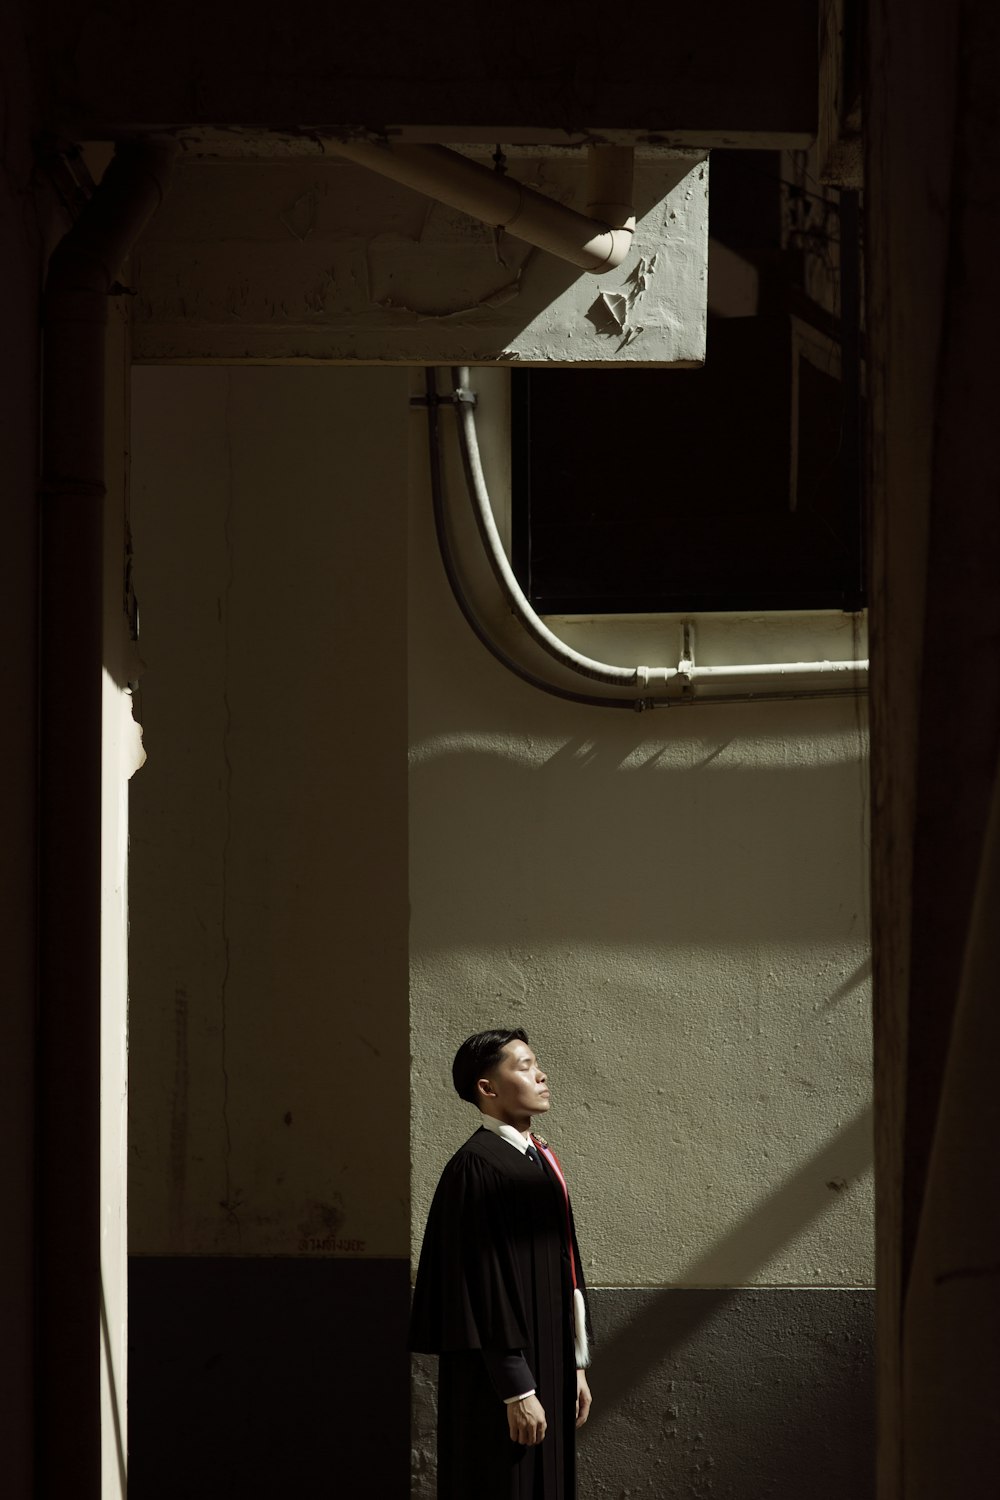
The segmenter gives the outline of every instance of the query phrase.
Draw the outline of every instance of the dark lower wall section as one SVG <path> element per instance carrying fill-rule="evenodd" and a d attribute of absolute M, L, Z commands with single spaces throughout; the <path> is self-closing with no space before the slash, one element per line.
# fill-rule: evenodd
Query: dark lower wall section
<path fill-rule="evenodd" d="M 405 1497 L 408 1492 L 409 1371 L 405 1347 L 409 1300 L 408 1261 L 271 1258 L 135 1257 L 129 1270 L 129 1500 L 223 1500 L 252 1497 Z"/>
<path fill-rule="evenodd" d="M 677 1500 L 874 1500 L 874 1312 L 872 1291 L 832 1289 L 597 1289 L 590 1294 L 596 1343 L 590 1379 L 595 1401 L 592 1419 L 581 1435 L 579 1500 L 648 1496 Z M 414 1362 L 413 1497 L 434 1500 L 434 1360 L 422 1357 Z"/>

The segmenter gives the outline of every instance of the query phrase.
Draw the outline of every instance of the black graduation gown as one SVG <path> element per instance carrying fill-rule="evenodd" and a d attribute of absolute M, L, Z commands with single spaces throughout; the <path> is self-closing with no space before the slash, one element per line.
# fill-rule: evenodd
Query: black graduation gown
<path fill-rule="evenodd" d="M 572 1316 L 572 1274 L 568 1250 L 566 1204 L 562 1189 L 548 1166 L 540 1169 L 495 1133 L 481 1127 L 445 1166 L 428 1217 L 414 1294 L 410 1343 L 412 1350 L 439 1354 L 438 1500 L 574 1500 L 576 1370 Z M 540 1446 L 525 1447 L 510 1440 L 505 1407 L 491 1384 L 481 1353 L 482 1349 L 523 1349 L 547 1417 L 547 1432 Z M 571 1215 L 570 1224 L 580 1289 L 585 1291 Z"/>

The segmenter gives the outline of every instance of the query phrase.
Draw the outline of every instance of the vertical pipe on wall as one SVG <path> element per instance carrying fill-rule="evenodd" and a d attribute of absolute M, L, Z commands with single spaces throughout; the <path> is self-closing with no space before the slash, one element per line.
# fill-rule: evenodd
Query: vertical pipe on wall
<path fill-rule="evenodd" d="M 100 1494 L 100 1057 L 101 1009 L 100 936 L 102 661 L 102 511 L 104 492 L 104 366 L 107 302 L 122 262 L 164 193 L 173 148 L 150 144 L 121 144 L 98 189 L 50 259 L 44 299 L 40 547 L 40 651 L 39 968 L 37 1154 L 36 1158 L 37 1298 L 38 1496 L 90 1500 Z"/>

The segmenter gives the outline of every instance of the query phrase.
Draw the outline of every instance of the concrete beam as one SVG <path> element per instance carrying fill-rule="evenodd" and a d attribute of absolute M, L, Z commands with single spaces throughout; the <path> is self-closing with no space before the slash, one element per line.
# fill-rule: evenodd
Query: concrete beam
<path fill-rule="evenodd" d="M 55 0 L 46 9 L 46 35 L 36 63 L 46 85 L 52 124 L 80 136 L 182 125 L 292 126 L 309 130 L 340 126 L 431 127 L 436 140 L 447 127 L 553 127 L 573 131 L 592 123 L 649 132 L 675 144 L 800 145 L 816 131 L 817 5 L 799 0 L 771 0 L 764 25 L 759 10 L 739 0 L 716 0 L 711 7 L 648 7 L 606 15 L 595 26 L 579 11 L 516 0 L 502 11 L 404 5 L 347 8 L 306 0 L 284 11 L 188 0 L 164 8 L 109 0 L 98 14 L 81 0 Z"/>
<path fill-rule="evenodd" d="M 135 355 L 138 362 L 329 361 L 345 363 L 700 364 L 704 359 L 707 291 L 708 169 L 703 152 L 648 151 L 638 155 L 635 178 L 636 235 L 630 255 L 616 271 L 595 277 L 479 222 L 342 159 L 261 161 L 188 161 L 179 167 L 169 199 L 136 254 Z M 586 152 L 509 151 L 509 173 L 544 193 L 583 210 L 586 204 Z"/>

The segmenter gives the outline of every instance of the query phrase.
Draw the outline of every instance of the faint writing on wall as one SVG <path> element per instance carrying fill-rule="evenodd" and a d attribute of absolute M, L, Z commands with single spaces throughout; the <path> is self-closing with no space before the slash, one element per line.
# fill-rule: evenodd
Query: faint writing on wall
<path fill-rule="evenodd" d="M 343 1238 L 330 1235 L 311 1235 L 300 1238 L 298 1247 L 300 1253 L 341 1254 L 362 1254 L 366 1252 L 367 1240 L 358 1238 Z"/>

